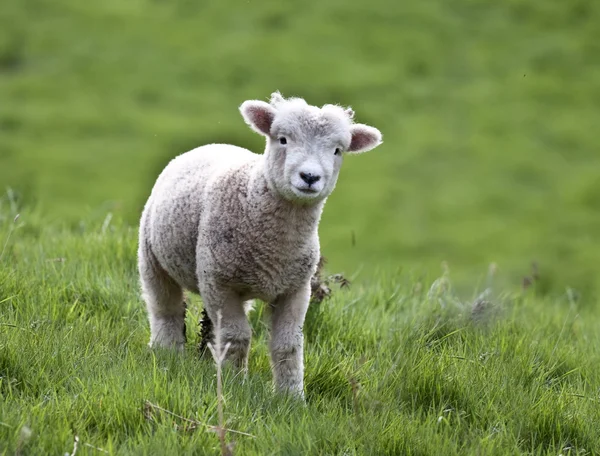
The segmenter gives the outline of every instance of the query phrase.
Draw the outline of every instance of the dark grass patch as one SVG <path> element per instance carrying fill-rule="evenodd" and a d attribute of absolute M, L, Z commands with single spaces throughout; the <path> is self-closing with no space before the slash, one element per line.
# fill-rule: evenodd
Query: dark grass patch
<path fill-rule="evenodd" d="M 569 454 L 593 454 L 598 449 L 594 447 L 594 437 L 586 433 L 583 429 L 583 424 L 579 417 L 568 411 L 559 411 L 552 409 L 535 408 L 532 412 L 526 413 L 527 418 L 518 432 L 520 446 L 524 452 L 541 452 L 560 451 Z"/>

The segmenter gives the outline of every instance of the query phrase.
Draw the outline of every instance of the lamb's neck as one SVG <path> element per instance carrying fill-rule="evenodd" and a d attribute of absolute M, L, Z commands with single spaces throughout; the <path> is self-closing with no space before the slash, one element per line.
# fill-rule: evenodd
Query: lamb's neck
<path fill-rule="evenodd" d="M 248 198 L 253 207 L 258 210 L 252 212 L 257 218 L 261 218 L 265 221 L 275 222 L 279 221 L 292 230 L 306 235 L 312 232 L 316 233 L 321 216 L 325 201 L 323 200 L 311 205 L 303 205 L 288 200 L 279 195 L 269 182 L 265 172 L 263 160 L 259 160 L 255 165 L 250 175 Z"/>

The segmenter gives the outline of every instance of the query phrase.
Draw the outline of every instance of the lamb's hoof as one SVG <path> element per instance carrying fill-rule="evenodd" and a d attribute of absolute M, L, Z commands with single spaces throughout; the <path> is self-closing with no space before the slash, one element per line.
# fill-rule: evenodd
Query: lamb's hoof
<path fill-rule="evenodd" d="M 281 395 L 299 400 L 305 402 L 305 397 L 304 390 L 302 385 L 280 385 L 275 388 L 276 392 Z"/>

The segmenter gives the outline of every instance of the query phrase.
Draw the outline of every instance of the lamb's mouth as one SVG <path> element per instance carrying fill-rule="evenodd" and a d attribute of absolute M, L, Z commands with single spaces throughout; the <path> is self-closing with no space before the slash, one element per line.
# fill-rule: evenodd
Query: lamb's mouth
<path fill-rule="evenodd" d="M 319 190 L 313 188 L 307 187 L 296 187 L 296 190 L 300 193 L 304 195 L 317 195 L 319 192 L 320 194 Z"/>

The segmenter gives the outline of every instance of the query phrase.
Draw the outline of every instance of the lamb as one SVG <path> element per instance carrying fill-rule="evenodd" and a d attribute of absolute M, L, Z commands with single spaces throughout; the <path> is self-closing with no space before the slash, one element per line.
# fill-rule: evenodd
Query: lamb
<path fill-rule="evenodd" d="M 251 332 L 244 305 L 251 299 L 259 299 L 269 304 L 271 311 L 270 357 L 276 390 L 303 396 L 303 325 L 310 298 L 310 281 L 320 257 L 318 226 L 325 201 L 335 187 L 344 155 L 365 152 L 381 144 L 383 135 L 375 128 L 354 122 L 352 109 L 329 104 L 321 108 L 309 105 L 301 98 L 284 98 L 276 91 L 268 101 L 246 100 L 239 108 L 246 123 L 256 132 L 266 137 L 266 148 L 263 156 L 233 145 L 213 144 L 202 146 L 174 158 L 159 176 L 142 213 L 139 232 L 138 263 L 143 297 L 146 303 L 151 331 L 150 346 L 183 349 L 185 342 L 185 308 L 183 290 L 199 293 L 211 322 L 216 322 L 218 313 L 222 315 L 221 344 L 230 344 L 226 359 L 246 372 Z"/>

